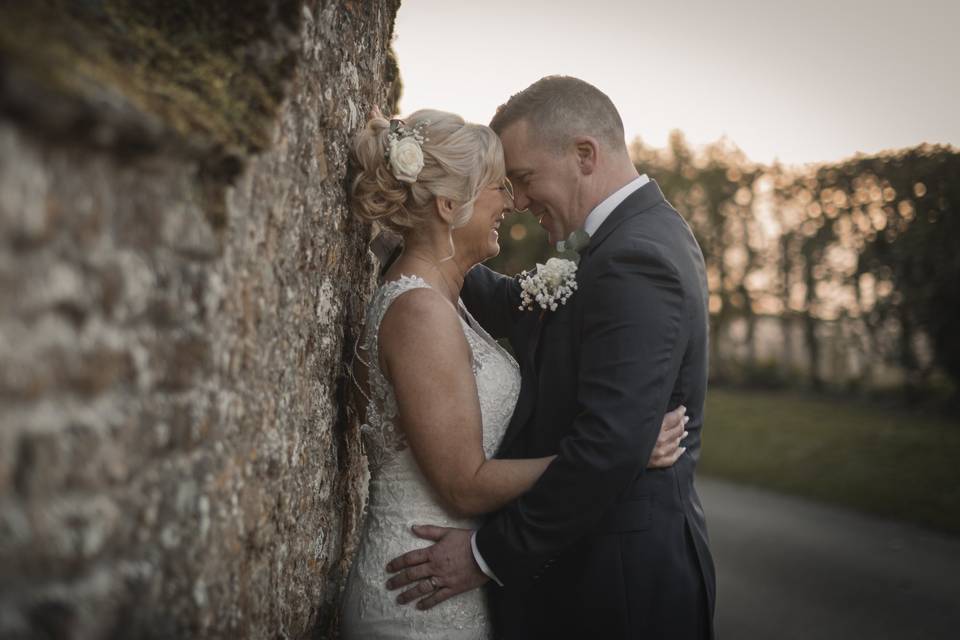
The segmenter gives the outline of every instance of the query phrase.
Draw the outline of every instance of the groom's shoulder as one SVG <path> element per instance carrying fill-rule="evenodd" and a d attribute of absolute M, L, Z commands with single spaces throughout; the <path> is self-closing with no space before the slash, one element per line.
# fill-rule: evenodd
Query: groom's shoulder
<path fill-rule="evenodd" d="M 626 219 L 592 252 L 584 275 L 586 279 L 601 277 L 604 273 L 624 271 L 676 273 L 679 268 L 677 261 L 680 245 L 678 239 L 687 227 L 682 217 L 665 201 Z"/>
<path fill-rule="evenodd" d="M 678 225 L 686 225 L 684 218 L 668 201 L 662 199 L 651 206 L 627 218 L 624 226 L 639 233 L 652 233 L 667 230 Z"/>
<path fill-rule="evenodd" d="M 613 232 L 608 235 L 597 249 L 597 255 L 614 255 L 621 252 L 657 252 L 657 248 L 669 243 L 672 237 L 679 231 L 687 228 L 686 223 L 680 214 L 666 200 L 624 219 Z"/>

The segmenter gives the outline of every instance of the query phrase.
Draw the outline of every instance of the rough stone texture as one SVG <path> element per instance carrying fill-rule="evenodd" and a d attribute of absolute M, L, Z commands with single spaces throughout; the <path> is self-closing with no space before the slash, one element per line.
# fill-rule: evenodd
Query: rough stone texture
<path fill-rule="evenodd" d="M 357 539 L 367 473 L 355 421 L 347 406 L 344 368 L 373 279 L 367 228 L 354 221 L 346 206 L 347 141 L 372 102 L 389 108 L 397 74 L 388 47 L 399 1 L 155 2 L 89 0 L 77 2 L 4 3 L 0 13 L 0 638 L 297 638 L 335 635 L 337 598 Z"/>

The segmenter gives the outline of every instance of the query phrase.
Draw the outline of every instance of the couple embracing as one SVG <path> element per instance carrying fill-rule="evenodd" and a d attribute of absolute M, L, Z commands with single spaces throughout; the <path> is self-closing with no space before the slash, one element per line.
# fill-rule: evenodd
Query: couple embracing
<path fill-rule="evenodd" d="M 392 122 L 375 111 L 353 144 L 359 170 L 351 193 L 357 214 L 403 236 L 403 251 L 389 267 L 369 306 L 355 373 L 366 400 L 364 432 L 371 473 L 367 521 L 346 589 L 341 618 L 344 638 L 662 638 L 713 638 L 715 579 L 703 512 L 693 482 L 700 449 L 707 376 L 708 330 L 707 282 L 701 250 L 684 220 L 666 201 L 656 183 L 637 172 L 627 152 L 621 118 L 607 95 L 574 77 L 550 76 L 535 83 L 500 106 L 489 127 L 467 123 L 456 115 L 426 109 Z M 536 216 L 554 244 L 562 241 L 579 249 L 579 260 L 522 279 L 500 276 L 479 263 L 499 253 L 498 227 L 514 208 Z M 508 339 L 516 359 L 495 341 Z"/>

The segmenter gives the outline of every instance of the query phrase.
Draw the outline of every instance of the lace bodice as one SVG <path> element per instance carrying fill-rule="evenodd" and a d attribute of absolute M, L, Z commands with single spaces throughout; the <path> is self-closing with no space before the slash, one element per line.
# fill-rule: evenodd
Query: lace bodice
<path fill-rule="evenodd" d="M 360 348 L 368 367 L 368 383 L 370 391 L 367 404 L 366 421 L 361 427 L 372 469 L 379 469 L 406 447 L 405 439 L 396 425 L 397 405 L 392 387 L 379 368 L 379 327 L 391 303 L 403 293 L 418 288 L 430 288 L 424 280 L 416 276 L 401 276 L 398 280 L 387 282 L 375 293 L 369 305 L 366 317 L 366 341 Z M 472 354 L 472 369 L 476 377 L 483 421 L 483 447 L 488 457 L 492 457 L 510 419 L 519 389 L 519 373 L 516 362 L 477 324 L 461 304 L 461 309 L 467 316 L 460 319 Z M 504 395 L 513 396 L 512 402 L 504 402 Z"/>
<path fill-rule="evenodd" d="M 417 276 L 403 276 L 380 287 L 369 302 L 366 318 L 366 336 L 360 351 L 366 364 L 369 393 L 365 422 L 362 431 L 370 466 L 370 489 L 363 538 L 349 579 L 344 603 L 342 632 L 345 638 L 485 638 L 489 636 L 489 623 L 482 592 L 478 590 L 455 597 L 427 612 L 395 605 L 395 593 L 388 592 L 384 586 L 387 576 L 384 567 L 390 559 L 427 543 L 413 536 L 410 528 L 414 523 L 471 528 L 476 524 L 447 511 L 423 476 L 397 425 L 397 402 L 391 385 L 379 368 L 379 327 L 391 303 L 407 291 L 430 286 Z M 509 423 L 520 390 L 520 373 L 516 363 L 476 322 L 461 304 L 461 324 L 470 349 L 481 412 L 484 450 L 489 458 L 493 455 Z"/>

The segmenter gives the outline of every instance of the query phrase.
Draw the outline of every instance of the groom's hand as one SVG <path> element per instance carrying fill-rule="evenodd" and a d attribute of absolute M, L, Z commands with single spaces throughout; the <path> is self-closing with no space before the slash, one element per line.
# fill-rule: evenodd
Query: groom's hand
<path fill-rule="evenodd" d="M 394 559 L 387 564 L 387 571 L 396 574 L 387 581 L 388 589 L 393 590 L 414 585 L 399 595 L 396 602 L 406 604 L 419 599 L 418 609 L 427 610 L 453 596 L 482 586 L 489 578 L 481 571 L 474 558 L 471 547 L 471 530 L 424 525 L 414 527 L 413 532 L 419 537 L 436 542 L 432 546 L 412 551 Z"/>
<path fill-rule="evenodd" d="M 685 416 L 686 408 L 682 405 L 673 411 L 669 412 L 664 416 L 658 438 L 647 467 L 651 469 L 660 468 L 666 468 L 672 466 L 687 449 L 679 445 L 688 433 L 683 429 L 690 418 Z"/>

